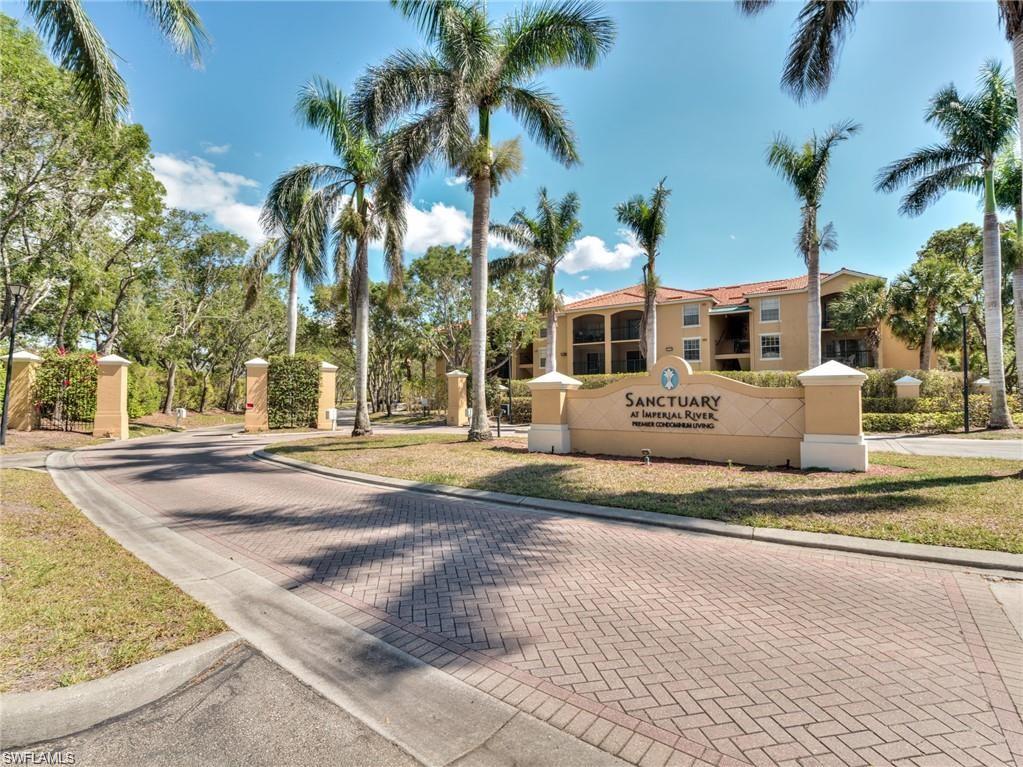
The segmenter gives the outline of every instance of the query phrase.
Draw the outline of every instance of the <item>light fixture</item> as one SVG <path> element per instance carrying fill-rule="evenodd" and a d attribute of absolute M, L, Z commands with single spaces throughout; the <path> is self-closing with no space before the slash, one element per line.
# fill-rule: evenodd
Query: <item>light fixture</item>
<path fill-rule="evenodd" d="M 959 304 L 958 309 L 961 315 L 965 316 L 969 313 L 970 305 L 968 302 L 963 302 Z"/>
<path fill-rule="evenodd" d="M 13 284 L 9 284 L 8 289 L 12 296 L 17 297 L 23 297 L 28 291 L 28 286 L 19 284 L 11 283 Z"/>

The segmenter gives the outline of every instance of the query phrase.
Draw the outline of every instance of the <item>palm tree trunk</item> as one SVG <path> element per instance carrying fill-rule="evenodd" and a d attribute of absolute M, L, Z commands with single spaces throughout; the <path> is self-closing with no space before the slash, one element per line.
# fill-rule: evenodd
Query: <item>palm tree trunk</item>
<path fill-rule="evenodd" d="M 1017 386 L 1017 391 L 1023 392 L 1023 253 L 1020 252 L 1023 247 L 1023 207 L 1016 205 L 1017 260 L 1012 273 L 1012 287 L 1014 318 L 1015 361 Z M 1023 33 L 1014 38 L 1014 52 L 1018 39 L 1023 44 Z M 1017 73 L 1017 80 L 1022 76 Z M 1019 55 L 1023 58 L 1023 50 Z M 1023 71 L 1022 65 L 1019 71 Z"/>
<path fill-rule="evenodd" d="M 649 371 L 657 361 L 656 297 L 656 279 L 654 273 L 654 264 L 648 262 L 644 294 L 643 341 L 641 351 L 646 361 L 646 366 Z"/>
<path fill-rule="evenodd" d="M 173 362 L 168 366 L 168 371 L 165 392 L 163 412 L 167 415 L 172 415 L 174 408 L 174 397 L 176 381 L 177 362 Z"/>
<path fill-rule="evenodd" d="M 993 184 L 993 172 L 989 166 L 985 171 L 985 208 L 983 238 L 983 279 L 985 314 L 985 330 L 989 379 L 991 388 L 991 412 L 987 428 L 994 429 L 1011 428 L 1013 424 L 1007 405 L 1003 357 L 1000 235 Z"/>
<path fill-rule="evenodd" d="M 556 356 L 557 352 L 556 343 L 556 335 L 557 327 L 556 310 L 552 308 L 548 311 L 547 322 L 547 354 L 544 372 L 556 372 Z"/>
<path fill-rule="evenodd" d="M 352 436 L 360 436 L 372 433 L 368 404 L 368 397 L 369 309 L 368 239 L 362 235 L 357 244 L 355 269 L 356 289 L 355 336 L 356 368 L 355 389 L 356 409 Z"/>
<path fill-rule="evenodd" d="M 288 354 L 292 356 L 296 353 L 297 322 L 298 320 L 298 265 L 290 270 L 289 281 L 288 306 L 287 320 L 288 324 L 287 332 L 288 336 Z"/>
<path fill-rule="evenodd" d="M 807 319 L 808 345 L 808 365 L 811 369 L 821 364 L 821 320 L 819 246 L 817 242 L 817 233 L 816 210 L 811 207 L 807 210 L 806 214 L 809 218 L 806 231 L 810 233 L 806 261 L 808 270 Z"/>
<path fill-rule="evenodd" d="M 471 274 L 472 306 L 471 329 L 472 383 L 470 398 L 472 413 L 468 436 L 469 441 L 483 441 L 492 439 L 487 413 L 485 388 L 486 378 L 488 264 L 487 258 L 491 189 L 490 168 L 486 165 L 473 181 L 473 214 L 471 248 Z"/>
<path fill-rule="evenodd" d="M 935 299 L 928 299 L 926 307 L 924 334 L 920 348 L 919 367 L 920 371 L 929 371 L 933 348 L 933 338 L 936 321 L 936 316 L 937 308 Z"/>

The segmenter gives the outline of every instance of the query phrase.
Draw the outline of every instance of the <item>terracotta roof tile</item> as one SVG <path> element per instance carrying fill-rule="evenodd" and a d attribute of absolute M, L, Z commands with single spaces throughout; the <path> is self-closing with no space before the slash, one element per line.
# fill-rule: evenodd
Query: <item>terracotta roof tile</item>
<path fill-rule="evenodd" d="M 668 301 L 689 299 L 712 298 L 716 305 L 726 306 L 744 304 L 749 294 L 769 292 L 775 290 L 797 290 L 805 288 L 807 283 L 806 273 L 796 277 L 699 289 L 694 291 L 667 287 L 658 287 L 657 302 L 662 303 Z M 641 303 L 643 299 L 643 285 L 639 284 L 569 303 L 564 307 L 565 311 L 576 311 L 589 308 L 602 308 Z M 820 278 L 824 279 L 831 275 L 822 271 Z"/>

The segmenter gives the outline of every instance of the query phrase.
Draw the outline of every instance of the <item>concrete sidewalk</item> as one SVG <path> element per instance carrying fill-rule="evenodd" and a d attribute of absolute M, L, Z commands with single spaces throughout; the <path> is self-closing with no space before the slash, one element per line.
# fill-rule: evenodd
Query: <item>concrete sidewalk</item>
<path fill-rule="evenodd" d="M 893 452 L 912 455 L 953 457 L 996 458 L 1023 461 L 1023 440 L 991 440 L 905 435 L 867 435 L 866 440 L 870 452 Z"/>

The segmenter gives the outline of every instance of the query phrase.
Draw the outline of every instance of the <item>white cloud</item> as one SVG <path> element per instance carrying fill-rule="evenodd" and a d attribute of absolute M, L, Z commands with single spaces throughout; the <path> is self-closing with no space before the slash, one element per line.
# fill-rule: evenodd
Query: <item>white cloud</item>
<path fill-rule="evenodd" d="M 459 176 L 449 177 L 445 178 L 445 184 L 448 186 L 458 186 L 465 185 L 468 180 L 467 176 L 463 176 Z"/>
<path fill-rule="evenodd" d="M 152 162 L 154 174 L 166 189 L 166 205 L 208 215 L 216 224 L 240 235 L 254 244 L 263 240 L 265 236 L 258 220 L 261 206 L 244 203 L 238 199 L 243 189 L 258 188 L 260 183 L 241 175 L 217 170 L 210 161 L 197 157 L 183 159 L 166 154 L 156 154 Z"/>
<path fill-rule="evenodd" d="M 565 304 L 567 304 L 593 297 L 601 294 L 607 291 L 596 289 L 589 289 L 573 293 L 563 295 L 563 300 Z"/>
<path fill-rule="evenodd" d="M 437 245 L 444 246 L 448 245 L 461 246 L 469 242 L 471 235 L 471 220 L 463 210 L 437 202 L 426 211 L 409 204 L 406 208 L 406 233 L 404 243 L 406 251 L 413 254 L 423 254 L 429 247 Z"/>
<path fill-rule="evenodd" d="M 216 145 L 204 140 L 201 144 L 205 153 L 217 155 L 226 154 L 231 148 L 231 144 Z"/>
<path fill-rule="evenodd" d="M 591 235 L 585 236 L 575 241 L 560 266 L 560 270 L 568 274 L 574 274 L 589 270 L 618 271 L 628 269 L 634 259 L 642 255 L 642 250 L 631 233 L 625 230 L 619 230 L 619 234 L 624 240 L 615 244 L 610 250 L 601 238 Z"/>

